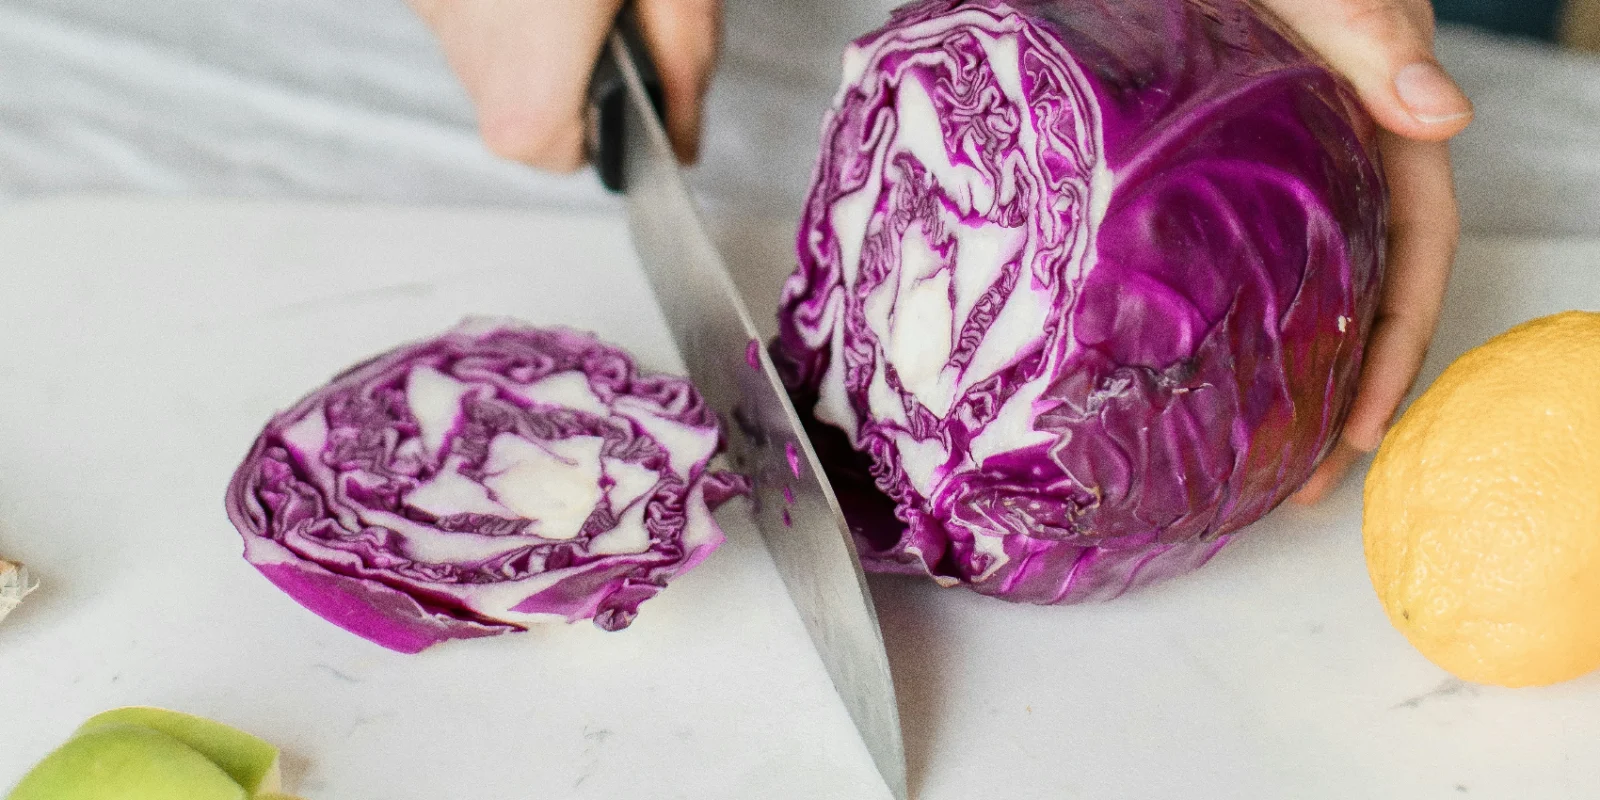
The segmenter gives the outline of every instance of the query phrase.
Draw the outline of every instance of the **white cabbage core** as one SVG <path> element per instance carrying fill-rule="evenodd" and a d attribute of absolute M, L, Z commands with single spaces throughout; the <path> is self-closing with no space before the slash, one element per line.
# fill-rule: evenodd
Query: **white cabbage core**
<path fill-rule="evenodd" d="M 1085 80 L 1069 54 L 1015 13 L 970 8 L 898 30 L 850 50 L 839 102 L 855 91 L 893 100 L 872 111 L 865 138 L 871 150 L 839 157 L 872 159 L 861 187 L 831 202 L 827 219 L 837 238 L 841 287 L 824 325 L 833 332 L 832 357 L 819 389 L 816 417 L 856 436 L 861 424 L 849 400 L 841 303 L 853 297 L 878 347 L 865 390 L 874 430 L 891 438 L 907 481 L 926 498 L 935 498 L 951 474 L 980 467 L 986 458 L 1051 439 L 1033 425 L 1044 380 L 1029 382 L 1011 396 L 959 456 L 938 432 L 919 438 L 909 430 L 906 397 L 940 420 L 947 420 L 968 391 L 1014 364 L 1022 353 L 1052 353 L 1043 374 L 1064 354 L 1042 340 L 1054 317 L 1070 307 L 1072 288 L 1092 265 L 1092 238 L 1110 196 L 1111 178 L 1100 157 L 1100 124 Z M 978 144 L 970 134 L 947 144 L 935 92 L 950 91 L 915 67 L 952 69 L 941 43 L 965 34 L 983 50 L 982 76 L 965 75 L 1016 116 L 1015 145 L 1001 158 L 997 174 L 977 158 Z M 1033 112 L 1023 68 L 1023 49 L 1051 48 L 1070 96 L 1060 100 L 1074 116 L 1076 140 L 1065 141 Z M 919 215 L 889 248 L 895 249 L 894 272 L 863 292 L 861 285 L 873 250 L 863 245 L 885 236 L 896 193 L 938 197 L 936 220 Z M 954 359 L 962 329 L 982 298 L 1008 270 L 1016 273 L 1016 282 L 964 365 Z M 1043 186 L 1042 152 L 1074 157 L 1081 169 L 1071 186 Z M 999 538 L 978 536 L 977 547 L 999 553 Z M 905 57 L 895 72 L 884 61 L 890 55 Z M 901 166 L 909 160 L 922 169 L 921 177 Z M 1022 216 L 1002 214 L 1023 203 Z"/>

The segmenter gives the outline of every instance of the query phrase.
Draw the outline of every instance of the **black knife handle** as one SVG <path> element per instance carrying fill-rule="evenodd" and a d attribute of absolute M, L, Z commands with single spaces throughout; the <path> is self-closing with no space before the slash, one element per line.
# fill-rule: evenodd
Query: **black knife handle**
<path fill-rule="evenodd" d="M 608 37 L 598 60 L 589 85 L 587 143 L 590 158 L 603 185 L 612 192 L 622 192 L 625 188 L 626 116 L 628 101 L 627 88 L 612 49 L 612 37 Z M 619 14 L 614 30 L 631 55 L 658 118 L 664 122 L 665 115 L 664 95 L 659 75 L 640 34 L 631 4 Z"/>

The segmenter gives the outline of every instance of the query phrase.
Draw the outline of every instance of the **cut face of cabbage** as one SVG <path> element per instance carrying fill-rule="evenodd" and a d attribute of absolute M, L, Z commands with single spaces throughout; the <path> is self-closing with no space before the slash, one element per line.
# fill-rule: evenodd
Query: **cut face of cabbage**
<path fill-rule="evenodd" d="M 1141 0 L 1112 4 L 1017 0 L 929 0 L 904 7 L 849 51 L 798 236 L 798 269 L 785 285 L 774 354 L 799 405 L 809 411 L 869 569 L 917 573 L 1013 600 L 1053 603 L 1105 598 L 1201 566 L 1240 528 L 1261 517 L 1302 483 L 1334 440 L 1350 403 L 1381 275 L 1387 203 L 1371 126 L 1350 90 L 1239 1 Z"/>
<path fill-rule="evenodd" d="M 704 559 L 723 539 L 708 511 L 745 487 L 742 478 L 706 468 L 722 443 L 718 421 L 691 385 L 682 378 L 638 374 L 629 356 L 582 333 L 477 321 L 432 340 L 405 346 L 351 369 L 271 421 L 234 477 L 228 496 L 229 514 L 244 538 L 246 559 L 297 601 L 336 624 L 391 649 L 413 653 L 441 640 L 498 634 L 548 619 L 590 619 L 608 631 L 625 627 L 670 578 Z"/>

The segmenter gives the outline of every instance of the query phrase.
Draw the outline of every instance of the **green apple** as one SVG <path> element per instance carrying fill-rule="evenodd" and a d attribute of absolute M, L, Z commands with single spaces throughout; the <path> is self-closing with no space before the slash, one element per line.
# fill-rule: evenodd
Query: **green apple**
<path fill-rule="evenodd" d="M 278 749 L 269 743 L 247 733 L 203 717 L 152 707 L 125 707 L 104 712 L 91 718 L 80 727 L 75 735 L 80 736 L 107 726 L 134 725 L 157 731 L 175 739 L 202 755 L 228 775 L 251 796 L 281 791 L 281 785 Z"/>
<path fill-rule="evenodd" d="M 37 764 L 8 796 L 8 800 L 248 800 L 249 793 L 201 752 L 162 732 L 136 724 L 106 724 L 77 735 Z"/>

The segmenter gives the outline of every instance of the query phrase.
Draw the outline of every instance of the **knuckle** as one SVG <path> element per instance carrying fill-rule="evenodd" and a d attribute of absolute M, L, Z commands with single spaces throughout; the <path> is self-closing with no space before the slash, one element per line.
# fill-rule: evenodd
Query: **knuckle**
<path fill-rule="evenodd" d="M 434 24 L 447 13 L 452 4 L 449 0 L 408 0 L 408 4 L 419 17 L 429 24 Z"/>
<path fill-rule="evenodd" d="M 1454 252 L 1461 236 L 1462 224 L 1458 214 L 1440 215 L 1436 222 L 1437 228 L 1437 235 L 1440 241 L 1446 244 L 1450 253 Z"/>
<path fill-rule="evenodd" d="M 487 148 L 499 157 L 524 163 L 546 170 L 568 172 L 575 170 L 582 164 L 582 137 L 577 122 L 558 122 L 531 115 L 486 109 L 480 120 L 480 134 Z"/>
<path fill-rule="evenodd" d="M 1409 5 L 1411 12 L 1411 17 L 1414 23 L 1431 37 L 1436 28 L 1437 18 L 1433 5 L 1429 2 L 1415 2 Z"/>
<path fill-rule="evenodd" d="M 1348 28 L 1384 42 L 1415 40 L 1431 47 L 1435 25 L 1432 4 L 1423 0 L 1345 0 L 1341 6 L 1343 24 Z"/>
<path fill-rule="evenodd" d="M 1344 22 L 1346 26 L 1372 34 L 1392 34 L 1407 25 L 1408 17 L 1404 8 L 1406 4 L 1395 0 L 1347 0 L 1342 6 Z"/>
<path fill-rule="evenodd" d="M 687 12 L 695 14 L 697 18 L 715 16 L 720 14 L 722 4 L 721 0 L 662 0 L 662 4 L 671 8 L 675 11 Z"/>

